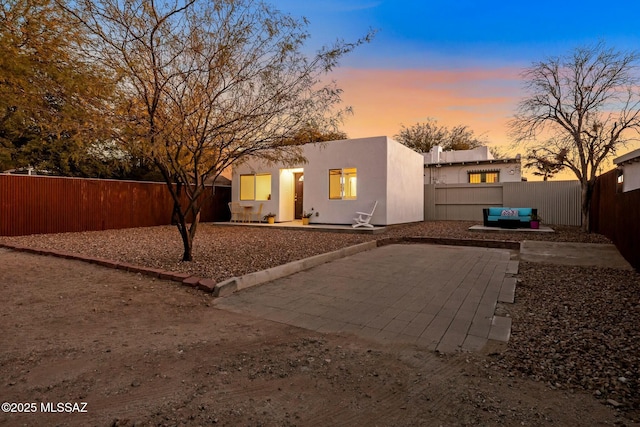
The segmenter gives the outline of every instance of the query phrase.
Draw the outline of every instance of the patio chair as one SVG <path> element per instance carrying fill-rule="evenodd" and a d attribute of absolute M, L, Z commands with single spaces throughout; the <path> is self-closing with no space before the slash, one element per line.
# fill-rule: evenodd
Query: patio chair
<path fill-rule="evenodd" d="M 355 223 L 351 226 L 354 228 L 360 227 L 364 227 L 373 228 L 373 226 L 370 221 L 374 213 L 377 206 L 378 201 L 376 200 L 370 213 L 364 212 L 356 212 L 357 217 L 354 218 Z"/>
<path fill-rule="evenodd" d="M 255 220 L 258 222 L 262 222 L 263 220 L 263 216 L 262 212 L 264 203 L 260 203 L 258 210 L 254 212 L 251 212 L 251 216 L 255 216 Z"/>
<path fill-rule="evenodd" d="M 230 221 L 233 222 L 238 222 L 240 221 L 243 214 L 243 210 L 238 202 L 229 202 L 228 205 L 231 213 L 231 217 Z"/>

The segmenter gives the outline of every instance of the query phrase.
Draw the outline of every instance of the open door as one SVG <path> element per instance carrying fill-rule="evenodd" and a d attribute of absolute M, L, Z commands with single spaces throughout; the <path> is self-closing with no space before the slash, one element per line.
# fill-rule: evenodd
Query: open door
<path fill-rule="evenodd" d="M 301 219 L 303 212 L 303 183 L 304 185 L 303 173 L 299 172 L 294 174 L 294 219 Z"/>

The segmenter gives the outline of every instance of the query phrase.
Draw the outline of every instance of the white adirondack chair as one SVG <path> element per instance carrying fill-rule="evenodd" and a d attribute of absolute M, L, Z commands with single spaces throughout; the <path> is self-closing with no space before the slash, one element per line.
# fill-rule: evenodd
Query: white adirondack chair
<path fill-rule="evenodd" d="M 373 226 L 370 221 L 374 213 L 378 203 L 378 201 L 376 200 L 370 213 L 364 212 L 356 212 L 357 217 L 354 218 L 355 223 L 351 225 L 354 228 L 360 227 L 364 227 L 373 228 Z"/>

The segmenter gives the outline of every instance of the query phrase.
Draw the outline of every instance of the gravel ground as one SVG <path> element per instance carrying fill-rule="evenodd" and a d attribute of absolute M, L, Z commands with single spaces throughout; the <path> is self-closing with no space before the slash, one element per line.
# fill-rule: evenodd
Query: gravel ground
<path fill-rule="evenodd" d="M 521 262 L 519 270 L 520 281 L 516 290 L 516 304 L 504 305 L 513 319 L 511 337 L 506 351 L 493 362 L 495 366 L 507 370 L 510 375 L 526 377 L 547 383 L 548 387 L 569 390 L 583 389 L 610 405 L 628 412 L 631 418 L 640 421 L 640 310 L 640 273 L 614 269 L 548 265 Z"/>
<path fill-rule="evenodd" d="M 389 227 L 384 233 L 374 235 L 325 232 L 307 232 L 303 229 L 281 229 L 261 227 L 221 226 L 204 223 L 199 225 L 195 240 L 193 253 L 194 261 L 186 263 L 180 261 L 182 256 L 182 244 L 177 228 L 169 226 L 75 233 L 69 233 L 12 237 L 0 237 L 0 242 L 20 244 L 26 246 L 77 253 L 173 271 L 184 272 L 213 279 L 218 282 L 228 278 L 262 270 L 296 260 L 372 240 L 391 237 L 436 237 L 510 241 L 537 240 L 594 243 L 611 243 L 603 235 L 582 233 L 575 227 L 554 226 L 556 233 L 522 233 L 508 232 L 492 233 L 467 231 L 469 227 L 478 223 L 463 221 L 435 221 Z"/>
<path fill-rule="evenodd" d="M 570 390 L 585 389 L 604 402 L 625 412 L 628 419 L 640 421 L 640 331 L 640 274 L 628 271 L 523 263 L 520 268 L 515 304 L 507 306 L 506 311 L 514 319 L 511 339 L 505 351 L 488 356 L 487 368 L 512 377 L 526 377 L 546 383 L 549 387 Z M 469 232 L 467 228 L 478 223 L 459 221 L 441 221 L 389 227 L 384 233 L 375 235 L 339 233 L 201 224 L 194 245 L 194 263 L 181 263 L 181 242 L 177 230 L 172 226 L 107 231 L 0 238 L 0 242 L 79 253 L 208 277 L 217 281 L 363 242 L 387 237 L 436 237 L 517 241 L 536 240 L 593 243 L 611 243 L 603 235 L 582 233 L 575 227 L 554 226 L 556 233 L 487 233 Z"/>

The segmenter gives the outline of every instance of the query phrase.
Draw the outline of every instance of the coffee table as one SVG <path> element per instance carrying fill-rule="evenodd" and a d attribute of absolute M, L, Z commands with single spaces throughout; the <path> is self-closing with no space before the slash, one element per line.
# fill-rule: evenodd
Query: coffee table
<path fill-rule="evenodd" d="M 520 221 L 519 218 L 506 218 L 502 219 L 502 218 L 497 220 L 499 228 L 513 229 L 517 229 L 520 225 Z"/>

